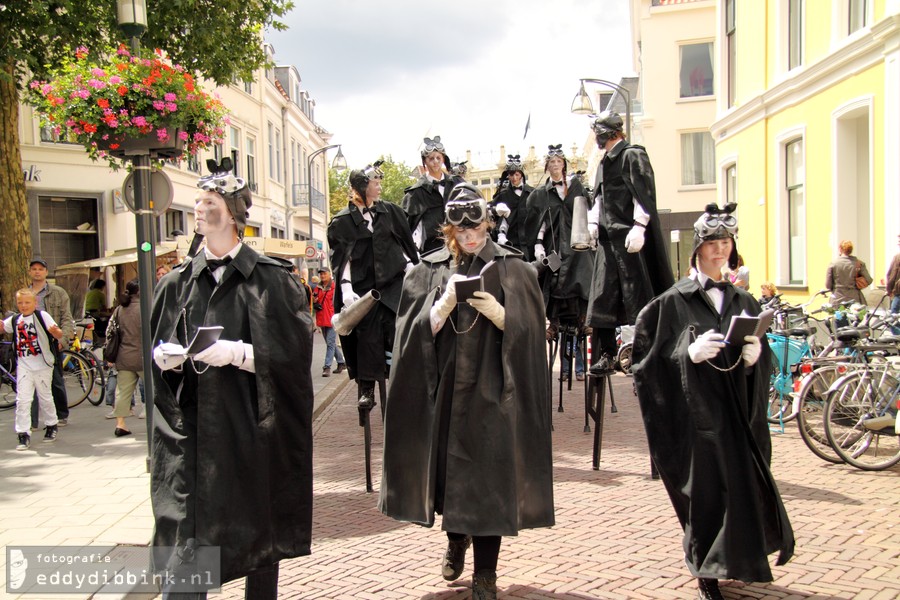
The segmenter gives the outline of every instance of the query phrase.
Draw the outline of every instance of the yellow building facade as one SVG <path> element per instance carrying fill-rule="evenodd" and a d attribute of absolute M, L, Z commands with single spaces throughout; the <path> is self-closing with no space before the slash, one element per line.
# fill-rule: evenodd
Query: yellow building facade
<path fill-rule="evenodd" d="M 828 264 L 838 255 L 837 246 L 842 239 L 854 242 L 854 254 L 866 263 L 876 282 L 866 292 L 873 306 L 883 295 L 882 283 L 900 234 L 900 0 L 767 0 L 753 3 L 719 0 L 717 7 L 717 117 L 710 130 L 715 141 L 719 202 L 738 201 L 740 223 L 739 248 L 751 270 L 753 294 L 763 281 L 772 281 L 792 302 L 804 301 L 823 287 Z"/>

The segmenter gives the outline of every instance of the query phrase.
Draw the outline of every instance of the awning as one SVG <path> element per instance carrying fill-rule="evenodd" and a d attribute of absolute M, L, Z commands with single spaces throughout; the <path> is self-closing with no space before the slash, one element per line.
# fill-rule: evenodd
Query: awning
<path fill-rule="evenodd" d="M 306 256 L 308 242 L 304 241 L 275 238 L 255 237 L 244 237 L 243 243 L 262 254 L 282 257 L 297 258 Z"/>
<path fill-rule="evenodd" d="M 64 271 L 77 270 L 88 270 L 92 268 L 103 268 L 130 263 L 136 263 L 138 260 L 138 251 L 134 250 L 121 250 L 104 257 L 62 265 L 56 268 L 55 273 L 58 274 Z M 176 242 L 164 242 L 157 245 L 156 252 L 156 257 L 163 257 L 176 251 Z"/>

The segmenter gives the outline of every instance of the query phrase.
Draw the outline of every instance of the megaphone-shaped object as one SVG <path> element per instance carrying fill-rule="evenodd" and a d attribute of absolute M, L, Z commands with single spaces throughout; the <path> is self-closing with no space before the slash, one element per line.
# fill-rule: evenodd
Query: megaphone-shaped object
<path fill-rule="evenodd" d="M 349 335 L 352 331 L 359 323 L 370 311 L 380 299 L 380 293 L 374 289 L 370 291 L 348 306 L 344 307 L 341 311 L 332 318 L 332 326 L 337 334 L 343 336 Z"/>
<path fill-rule="evenodd" d="M 576 251 L 583 251 L 590 250 L 593 246 L 593 241 L 589 232 L 588 223 L 588 207 L 586 198 L 583 196 L 577 196 L 574 198 L 572 224 L 572 228 L 570 240 L 572 249 Z"/>

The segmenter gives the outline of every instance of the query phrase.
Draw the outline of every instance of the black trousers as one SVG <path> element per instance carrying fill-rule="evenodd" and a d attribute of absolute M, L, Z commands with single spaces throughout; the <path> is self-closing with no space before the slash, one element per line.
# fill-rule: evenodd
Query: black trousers
<path fill-rule="evenodd" d="M 277 564 L 257 569 L 246 576 L 245 581 L 245 600 L 277 600 L 278 594 L 278 579 L 279 565 Z M 207 592 L 172 592 L 162 589 L 162 600 L 206 600 Z"/>
<path fill-rule="evenodd" d="M 61 363 L 57 358 L 53 366 L 52 387 L 52 394 L 58 419 L 68 419 L 69 414 L 69 410 L 67 402 L 67 396 L 63 379 Z M 38 427 L 38 401 L 36 393 L 32 404 L 31 417 L 31 424 L 32 428 Z"/>
<path fill-rule="evenodd" d="M 483 570 L 496 571 L 502 537 L 500 536 L 472 536 L 473 558 L 474 562 L 473 571 L 476 573 Z M 454 541 L 460 541 L 466 537 L 465 534 L 447 532 L 448 539 Z"/>

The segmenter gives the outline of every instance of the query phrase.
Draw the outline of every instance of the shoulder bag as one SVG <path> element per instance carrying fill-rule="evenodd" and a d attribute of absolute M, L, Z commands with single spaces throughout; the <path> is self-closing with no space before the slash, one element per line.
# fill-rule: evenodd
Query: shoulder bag
<path fill-rule="evenodd" d="M 120 308 L 119 306 L 114 310 L 107 327 L 106 334 L 106 338 L 103 355 L 103 359 L 108 362 L 115 363 L 121 343 L 121 336 L 120 325 L 118 319 Z"/>

